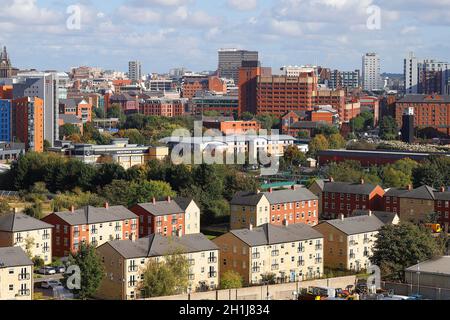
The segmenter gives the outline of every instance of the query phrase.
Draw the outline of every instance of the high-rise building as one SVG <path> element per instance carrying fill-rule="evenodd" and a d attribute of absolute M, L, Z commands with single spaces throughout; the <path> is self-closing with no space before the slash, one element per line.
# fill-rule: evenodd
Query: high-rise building
<path fill-rule="evenodd" d="M 372 91 L 381 89 L 382 85 L 381 86 L 380 65 L 380 60 L 379 56 L 375 53 L 366 53 L 362 58 L 362 73 L 363 89 L 367 91 Z"/>
<path fill-rule="evenodd" d="M 328 82 L 328 87 L 331 89 L 354 89 L 360 87 L 360 70 L 350 71 L 345 71 L 333 70 L 330 74 L 330 79 Z"/>
<path fill-rule="evenodd" d="M 139 61 L 130 61 L 129 64 L 129 71 L 128 73 L 129 79 L 133 81 L 133 82 L 137 82 L 141 81 L 142 77 L 141 62 Z"/>
<path fill-rule="evenodd" d="M 257 51 L 252 51 L 233 49 L 220 49 L 218 52 L 218 75 L 222 78 L 233 79 L 235 83 L 239 83 L 239 71 L 244 61 L 257 61 L 259 60 Z"/>
<path fill-rule="evenodd" d="M 12 117 L 13 129 L 12 134 L 14 141 L 25 143 L 27 150 L 38 152 L 42 152 L 44 148 L 44 100 L 36 97 L 24 97 L 13 100 L 13 108 Z"/>
<path fill-rule="evenodd" d="M 410 52 L 408 56 L 404 61 L 404 73 L 405 93 L 408 94 L 417 94 L 418 92 L 418 60 L 415 56 L 413 52 Z"/>
<path fill-rule="evenodd" d="M 59 93 L 58 77 L 57 73 L 33 72 L 20 74 L 19 78 L 16 78 L 13 84 L 14 87 L 13 92 L 14 99 L 25 97 L 37 97 L 43 100 L 43 106 L 44 128 L 43 132 L 45 140 L 49 142 L 51 146 L 54 146 L 54 142 L 59 139 Z"/>
<path fill-rule="evenodd" d="M 0 141 L 3 142 L 10 142 L 11 140 L 11 100 L 0 99 Z"/>
<path fill-rule="evenodd" d="M 418 64 L 418 93 L 423 94 L 445 94 L 447 83 L 448 81 L 446 77 L 447 72 L 450 68 L 449 62 L 443 62 L 432 59 L 426 59 Z"/>

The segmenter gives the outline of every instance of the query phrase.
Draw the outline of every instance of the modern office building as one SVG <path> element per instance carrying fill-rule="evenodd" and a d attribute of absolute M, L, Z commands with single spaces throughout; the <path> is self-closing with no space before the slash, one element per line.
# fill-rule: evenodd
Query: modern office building
<path fill-rule="evenodd" d="M 375 53 L 366 53 L 362 58 L 362 75 L 363 89 L 367 91 L 372 91 L 381 89 L 380 63 L 380 57 Z"/>
<path fill-rule="evenodd" d="M 11 140 L 11 100 L 8 100 L 0 99 L 0 141 L 5 142 L 10 142 Z"/>
<path fill-rule="evenodd" d="M 411 53 L 410 51 L 407 58 L 405 58 L 404 63 L 404 71 L 405 93 L 408 94 L 417 94 L 418 92 L 418 62 L 419 62 L 417 58 L 412 51 Z"/>
<path fill-rule="evenodd" d="M 189 109 L 191 114 L 196 115 L 201 115 L 207 112 L 217 112 L 223 116 L 233 116 L 238 114 L 239 104 L 239 98 L 236 96 L 229 96 L 205 94 L 199 97 L 192 98 L 189 104 Z"/>
<path fill-rule="evenodd" d="M 252 51 L 233 49 L 220 49 L 218 52 L 218 73 L 219 77 L 224 78 L 233 79 L 235 83 L 239 83 L 239 70 L 241 67 L 243 61 L 257 61 L 259 60 L 257 51 Z"/>
<path fill-rule="evenodd" d="M 330 79 L 328 82 L 328 87 L 333 90 L 338 89 L 355 89 L 360 87 L 360 70 L 350 71 L 343 71 L 335 70 L 330 73 Z"/>
<path fill-rule="evenodd" d="M 142 77 L 141 62 L 139 61 L 130 61 L 129 64 L 129 71 L 128 73 L 129 79 L 133 81 L 133 82 L 137 82 L 141 81 Z"/>
<path fill-rule="evenodd" d="M 445 94 L 446 89 L 448 84 L 448 80 L 447 75 L 450 68 L 450 64 L 448 62 L 444 62 L 432 59 L 428 60 L 428 59 L 423 61 L 418 64 L 418 94 Z"/>
<path fill-rule="evenodd" d="M 27 150 L 38 152 L 44 152 L 44 102 L 42 99 L 35 97 L 23 97 L 18 99 L 13 100 L 12 125 L 13 123 L 12 138 L 15 141 L 24 143 Z"/>

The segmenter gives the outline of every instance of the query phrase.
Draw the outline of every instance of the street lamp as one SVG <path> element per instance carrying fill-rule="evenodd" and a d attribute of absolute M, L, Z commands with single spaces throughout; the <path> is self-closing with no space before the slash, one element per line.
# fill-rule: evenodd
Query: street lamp
<path fill-rule="evenodd" d="M 417 285 L 418 295 L 420 295 L 420 260 L 418 261 L 417 270 Z"/>

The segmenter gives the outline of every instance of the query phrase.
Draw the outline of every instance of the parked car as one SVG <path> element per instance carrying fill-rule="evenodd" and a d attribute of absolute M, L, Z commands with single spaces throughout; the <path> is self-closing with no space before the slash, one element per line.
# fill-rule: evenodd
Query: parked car
<path fill-rule="evenodd" d="M 67 271 L 66 270 L 65 266 L 61 266 L 63 265 L 59 266 L 54 267 L 54 268 L 56 272 L 56 273 L 63 274 Z"/>
<path fill-rule="evenodd" d="M 62 283 L 58 280 L 46 280 L 42 282 L 41 283 L 41 288 L 48 289 L 52 289 L 56 287 L 62 286 Z"/>
<path fill-rule="evenodd" d="M 45 267 L 41 267 L 38 271 L 39 274 L 48 275 L 52 275 L 56 274 L 56 272 L 55 268 L 47 266 L 43 266 Z"/>

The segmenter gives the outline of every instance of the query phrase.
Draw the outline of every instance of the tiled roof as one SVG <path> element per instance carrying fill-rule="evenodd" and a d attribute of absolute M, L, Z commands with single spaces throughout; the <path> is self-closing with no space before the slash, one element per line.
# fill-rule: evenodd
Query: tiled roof
<path fill-rule="evenodd" d="M 94 224 L 99 223 L 118 221 L 128 219 L 137 219 L 138 217 L 132 212 L 123 206 L 112 206 L 107 209 L 105 208 L 99 208 L 88 206 L 82 209 L 76 210 L 73 212 L 69 211 L 52 213 L 59 217 L 70 225 Z"/>
<path fill-rule="evenodd" d="M 197 234 L 185 235 L 181 237 L 165 237 L 155 234 L 148 237 L 140 239 L 134 242 L 130 240 L 119 240 L 111 241 L 104 245 L 109 245 L 115 249 L 120 255 L 127 259 L 162 256 L 176 252 L 185 253 L 192 253 L 206 251 L 218 250 L 218 247 L 203 234 Z"/>
<path fill-rule="evenodd" d="M 254 192 L 239 192 L 235 194 L 230 204 L 236 205 L 240 205 L 253 206 L 259 203 L 259 202 L 264 195 L 271 204 L 290 203 L 299 201 L 318 200 L 317 196 L 315 196 L 312 192 L 305 188 L 298 188 L 295 190 L 290 189 L 282 190 L 277 190 L 270 192 L 252 193 Z"/>
<path fill-rule="evenodd" d="M 148 203 L 142 203 L 137 205 L 150 213 L 157 216 L 162 215 L 179 214 L 184 213 L 187 207 L 192 201 L 192 199 L 184 198 L 176 198 L 169 201 L 156 201 L 154 205 L 152 202 Z"/>
<path fill-rule="evenodd" d="M 408 190 L 395 188 L 389 188 L 391 189 L 387 189 L 385 193 L 385 196 L 392 197 L 397 197 L 407 192 L 408 192 Z"/>
<path fill-rule="evenodd" d="M 323 235 L 311 227 L 305 224 L 298 224 L 286 226 L 277 226 L 270 224 L 266 224 L 251 230 L 247 229 L 235 230 L 229 231 L 234 235 L 250 246 L 257 246 L 287 243 L 306 240 L 323 238 Z"/>
<path fill-rule="evenodd" d="M 435 198 L 435 194 L 436 190 L 428 186 L 421 186 L 421 187 L 405 192 L 398 196 L 401 198 L 415 199 L 434 200 Z"/>
<path fill-rule="evenodd" d="M 263 193 L 243 192 L 237 192 L 233 197 L 230 203 L 233 205 L 237 205 L 252 206 L 257 205 L 261 199 L 264 195 Z"/>
<path fill-rule="evenodd" d="M 450 274 L 450 256 L 440 256 L 442 257 L 437 257 L 432 259 L 410 267 L 405 270 L 407 271 L 416 272 L 419 270 L 424 273 L 428 273 L 444 275 L 449 276 Z"/>
<path fill-rule="evenodd" d="M 412 95 L 406 95 L 406 96 L 397 102 L 402 103 L 450 103 L 450 96 L 448 95 L 434 95 L 436 96 L 418 94 L 414 94 Z"/>
<path fill-rule="evenodd" d="M 371 232 L 378 230 L 385 225 L 385 221 L 389 221 L 386 216 L 381 216 L 382 220 L 376 215 L 372 214 L 371 216 L 367 215 L 363 216 L 358 216 L 350 217 L 342 219 L 336 219 L 322 222 L 320 225 L 324 223 L 327 223 L 348 235 L 358 234 L 362 233 Z M 395 214 L 391 214 L 393 215 L 392 221 L 395 216 Z"/>
<path fill-rule="evenodd" d="M 33 263 L 26 253 L 19 247 L 7 247 L 3 248 L 0 248 L 0 268 L 11 267 L 24 266 L 28 266 L 33 265 Z"/>
<path fill-rule="evenodd" d="M 360 184 L 362 183 L 334 182 L 325 182 L 324 187 L 324 192 L 344 193 L 347 194 L 359 194 L 368 195 L 377 187 L 373 185 L 368 183 Z"/>
<path fill-rule="evenodd" d="M 0 231 L 7 232 L 19 232 L 36 230 L 40 229 L 44 229 L 53 228 L 53 226 L 40 220 L 34 218 L 21 213 L 11 213 L 4 215 L 0 216 Z"/>

